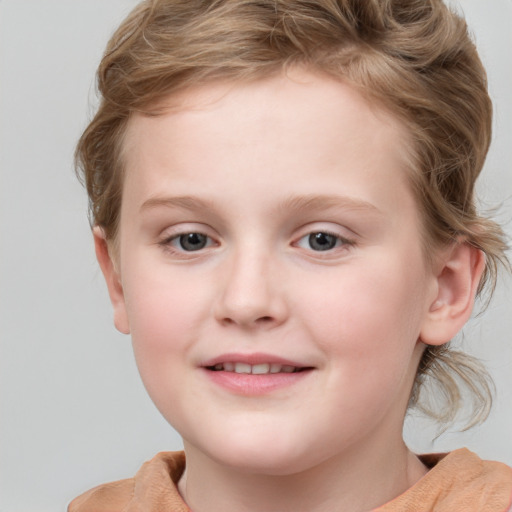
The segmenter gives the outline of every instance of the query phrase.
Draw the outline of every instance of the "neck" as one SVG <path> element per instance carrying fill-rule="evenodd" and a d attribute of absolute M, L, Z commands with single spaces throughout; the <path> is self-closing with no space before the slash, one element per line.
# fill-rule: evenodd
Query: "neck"
<path fill-rule="evenodd" d="M 421 478 L 426 472 L 426 467 L 407 449 L 401 437 L 394 442 L 388 443 L 380 450 L 366 446 L 362 454 L 360 449 L 327 460 L 302 472 L 284 475 L 271 475 L 222 465 L 186 443 L 187 469 L 179 484 L 179 490 L 190 508 L 195 512 L 320 512 L 337 511 L 364 512 L 383 504 L 404 492 Z"/>

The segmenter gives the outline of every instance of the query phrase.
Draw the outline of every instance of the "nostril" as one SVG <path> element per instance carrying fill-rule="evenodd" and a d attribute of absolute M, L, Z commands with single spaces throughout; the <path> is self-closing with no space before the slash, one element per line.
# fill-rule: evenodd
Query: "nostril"
<path fill-rule="evenodd" d="M 273 316 L 262 316 L 255 319 L 252 323 L 253 326 L 257 326 L 264 327 L 262 326 L 272 325 L 275 320 Z M 221 319 L 221 323 L 225 326 L 236 325 L 245 325 L 246 322 L 240 321 L 236 321 L 235 319 L 228 317 Z M 247 322 L 247 326 L 248 325 L 251 325 L 251 322 Z"/>

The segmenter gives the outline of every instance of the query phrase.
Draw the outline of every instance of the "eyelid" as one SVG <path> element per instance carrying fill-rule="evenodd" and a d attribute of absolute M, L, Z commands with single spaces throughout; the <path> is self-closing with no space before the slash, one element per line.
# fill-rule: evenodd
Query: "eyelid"
<path fill-rule="evenodd" d="M 214 239 L 216 238 L 214 230 L 209 226 L 205 224 L 198 222 L 180 222 L 173 225 L 166 226 L 165 229 L 161 230 L 158 236 L 160 240 L 163 240 L 177 237 L 184 234 L 193 233 L 199 233 Z"/>
<path fill-rule="evenodd" d="M 169 227 L 164 230 L 157 241 L 157 245 L 161 247 L 168 252 L 183 258 L 190 258 L 197 257 L 204 253 L 204 251 L 212 247 L 219 246 L 220 244 L 215 236 L 211 234 L 212 229 L 203 224 L 189 223 L 182 223 L 178 225 Z M 206 237 L 208 241 L 206 246 L 195 251 L 187 251 L 175 245 L 173 242 L 182 236 L 193 233 L 200 234 Z"/>
<path fill-rule="evenodd" d="M 310 222 L 299 227 L 296 231 L 299 234 L 293 238 L 296 240 L 312 233 L 325 233 L 354 243 L 360 235 L 355 231 L 346 226 L 332 222 Z"/>
<path fill-rule="evenodd" d="M 197 231 L 190 231 L 171 236 L 164 240 L 162 243 L 170 245 L 181 252 L 197 252 L 201 250 L 205 249 L 215 244 L 215 241 L 208 235 L 204 233 L 201 233 Z M 205 247 L 201 248 L 196 251 L 186 251 L 179 247 L 179 241 L 183 235 L 188 235 L 190 234 L 196 234 L 204 236 L 207 239 Z M 176 241 L 178 242 L 176 244 L 172 243 Z"/>
<path fill-rule="evenodd" d="M 339 241 L 344 245 L 350 245 L 354 243 L 354 242 L 343 236 L 339 234 L 327 231 L 328 230 L 315 230 L 309 232 L 297 239 L 295 243 L 297 246 L 300 241 L 309 237 L 313 234 L 321 233 L 335 238 Z"/>
<path fill-rule="evenodd" d="M 356 245 L 356 235 L 349 229 L 341 226 L 337 227 L 333 227 L 333 223 L 327 223 L 315 222 L 317 223 L 308 224 L 302 227 L 298 236 L 294 237 L 294 240 L 291 245 L 305 251 L 316 258 L 327 258 L 340 255 L 340 253 L 347 251 Z M 323 251 L 314 249 L 310 247 L 304 247 L 299 244 L 300 242 L 315 233 L 322 233 L 336 238 L 337 240 L 335 247 Z M 352 235 L 348 235 L 342 234 L 342 231 L 352 233 Z"/>

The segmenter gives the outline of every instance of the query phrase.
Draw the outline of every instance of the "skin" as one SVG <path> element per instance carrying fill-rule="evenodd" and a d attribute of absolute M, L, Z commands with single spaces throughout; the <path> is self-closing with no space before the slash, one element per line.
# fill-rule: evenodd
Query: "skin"
<path fill-rule="evenodd" d="M 399 121 L 366 100 L 348 85 L 302 68 L 261 81 L 234 85 L 219 83 L 189 91 L 172 102 L 180 106 L 156 117 L 134 116 L 129 123 L 124 149 L 126 169 L 117 253 L 110 250 L 99 228 L 95 230 L 97 255 L 108 284 L 118 330 L 131 334 L 138 367 L 147 390 L 161 412 L 183 437 L 188 466 L 178 488 L 194 512 L 369 510 L 403 493 L 427 471 L 404 444 L 401 433 L 408 400 L 424 343 L 443 344 L 457 332 L 470 314 L 483 263 L 482 254 L 462 243 L 446 248 L 428 265 L 422 248 L 422 219 L 408 184 L 407 137 Z M 203 362 L 230 352 L 247 356 L 258 352 L 292 360 L 312 369 L 299 380 L 270 392 L 251 395 L 234 392 L 212 382 Z M 207 236 L 204 248 L 186 251 L 181 234 L 200 233 Z M 310 233 L 329 233 L 334 247 L 321 251 L 311 244 Z"/>

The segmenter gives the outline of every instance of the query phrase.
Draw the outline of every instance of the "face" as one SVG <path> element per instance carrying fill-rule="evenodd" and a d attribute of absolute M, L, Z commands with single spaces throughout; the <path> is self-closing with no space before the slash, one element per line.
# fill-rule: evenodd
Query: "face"
<path fill-rule="evenodd" d="M 419 213 L 408 184 L 405 157 L 407 141 L 400 124 L 347 85 L 306 71 L 296 70 L 290 74 L 238 86 L 218 84 L 188 92 L 179 99 L 180 107 L 157 117 L 133 116 L 125 140 L 126 173 L 120 222 L 118 262 L 119 289 L 114 304 L 118 329 L 131 333 L 137 364 L 148 392 L 163 415 L 182 434 L 186 447 L 229 467 L 279 474 L 304 469 L 401 437 L 402 422 L 421 351 L 419 340 L 424 319 L 434 298 L 434 280 L 422 253 Z"/>

